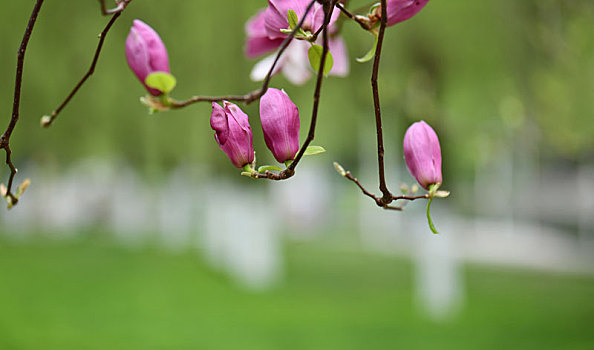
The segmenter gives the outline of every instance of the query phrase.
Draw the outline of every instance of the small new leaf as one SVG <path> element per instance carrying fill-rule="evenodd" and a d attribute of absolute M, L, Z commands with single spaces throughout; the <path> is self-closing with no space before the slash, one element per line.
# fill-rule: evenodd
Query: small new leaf
<path fill-rule="evenodd" d="M 449 193 L 451 192 L 447 191 L 439 190 L 441 191 L 436 191 L 435 196 L 435 197 L 440 198 L 446 198 L 451 194 Z"/>
<path fill-rule="evenodd" d="M 308 146 L 304 153 L 304 156 L 307 156 L 314 155 L 326 152 L 326 151 L 323 147 L 319 146 Z"/>
<path fill-rule="evenodd" d="M 347 175 L 347 172 L 345 170 L 339 163 L 335 162 L 333 164 L 337 172 L 343 177 Z"/>
<path fill-rule="evenodd" d="M 295 11 L 291 9 L 289 9 L 287 14 L 287 18 L 289 25 L 290 29 L 292 30 L 296 28 L 298 24 L 299 20 L 297 15 Z"/>
<path fill-rule="evenodd" d="M 323 47 L 319 45 L 312 45 L 308 51 L 308 55 L 311 66 L 315 72 L 319 72 L 320 65 L 323 52 Z M 324 75 L 327 75 L 331 70 L 333 66 L 333 59 L 332 54 L 328 50 L 326 57 L 323 72 Z"/>
<path fill-rule="evenodd" d="M 373 15 L 377 8 L 378 9 L 381 5 L 381 3 L 375 3 L 375 4 L 371 6 L 369 11 L 368 14 L 369 15 Z"/>
<path fill-rule="evenodd" d="M 155 72 L 148 75 L 145 80 L 145 84 L 150 87 L 158 90 L 164 93 L 164 94 L 168 94 L 175 88 L 176 84 L 176 78 L 172 75 L 168 73 L 164 72 Z"/>
<path fill-rule="evenodd" d="M 277 166 L 267 165 L 266 165 L 258 168 L 258 173 L 262 173 L 266 171 L 283 171 L 283 169 Z"/>
<path fill-rule="evenodd" d="M 374 42 L 373 46 L 364 56 L 360 58 L 356 58 L 356 61 L 360 63 L 364 63 L 369 61 L 373 59 L 374 58 L 377 46 L 378 40 L 377 36 L 374 37 Z"/>
<path fill-rule="evenodd" d="M 19 185 L 17 189 L 16 196 L 18 198 L 24 193 L 29 186 L 30 186 L 31 182 L 29 178 L 27 178 Z"/>

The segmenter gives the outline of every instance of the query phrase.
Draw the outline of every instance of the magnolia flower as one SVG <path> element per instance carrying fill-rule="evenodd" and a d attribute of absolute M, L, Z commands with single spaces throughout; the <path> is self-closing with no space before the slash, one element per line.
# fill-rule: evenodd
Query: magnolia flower
<path fill-rule="evenodd" d="M 429 0 L 387 0 L 387 5 L 386 9 L 387 13 L 387 26 L 391 26 L 409 19 L 415 15 L 427 4 Z M 374 14 L 379 18 L 381 18 L 381 7 L 377 7 Z"/>
<path fill-rule="evenodd" d="M 155 72 L 163 72 L 170 73 L 170 71 L 167 51 L 159 35 L 149 26 L 145 23 L 139 20 L 134 20 L 125 44 L 127 62 L 132 70 L 151 95 L 158 96 L 163 93 L 159 90 L 150 88 L 145 84 L 145 80 L 148 75 Z"/>
<path fill-rule="evenodd" d="M 294 40 L 287 48 L 277 63 L 272 74 L 274 75 L 280 72 L 292 83 L 296 85 L 303 85 L 312 77 L 312 70 L 309 62 L 308 51 L 311 46 L 308 42 L 300 40 Z M 329 38 L 329 50 L 333 57 L 334 63 L 329 75 L 343 77 L 347 75 L 349 71 L 349 65 L 347 49 L 343 39 L 339 36 Z M 256 63 L 250 74 L 250 78 L 255 81 L 260 81 L 264 80 L 276 57 L 276 53 L 268 56 Z"/>
<path fill-rule="evenodd" d="M 442 183 L 442 176 L 441 165 L 442 161 L 440 145 L 438 137 L 434 130 L 425 121 L 421 121 L 412 124 L 405 133 L 403 145 L 405 160 L 409 171 L 423 188 L 428 190 L 431 185 Z"/>
<path fill-rule="evenodd" d="M 289 160 L 293 160 L 299 149 L 299 136 L 300 122 L 298 109 L 288 96 L 285 91 L 272 88 L 268 88 L 267 92 L 263 95 L 260 101 L 260 117 L 265 140 L 267 146 L 271 151 L 278 162 L 283 163 Z"/>
<path fill-rule="evenodd" d="M 236 105 L 224 100 L 222 108 L 217 102 L 212 104 L 212 112 L 210 122 L 211 127 L 215 132 L 214 137 L 220 148 L 229 158 L 235 167 L 240 168 L 250 164 L 254 161 L 255 156 L 253 147 L 252 132 L 247 115 Z"/>
<path fill-rule="evenodd" d="M 289 29 L 289 25 L 287 15 L 289 10 L 293 10 L 296 14 L 298 19 L 301 20 L 304 18 L 302 29 L 314 33 L 323 25 L 324 19 L 324 14 L 323 5 L 316 2 L 313 7 L 305 17 L 307 7 L 311 1 L 309 0 L 268 0 L 269 5 L 264 12 L 264 22 L 266 30 L 270 39 L 285 38 L 287 35 L 280 30 L 285 29 Z M 337 19 L 340 13 L 335 7 L 333 10 L 329 24 L 332 25 Z"/>
<path fill-rule="evenodd" d="M 288 28 L 287 11 L 292 8 L 301 19 L 310 1 L 286 0 L 270 0 L 268 8 L 260 11 L 248 21 L 245 28 L 247 35 L 245 52 L 248 57 L 253 58 L 276 50 L 281 44 L 286 35 L 279 30 Z M 309 64 L 308 51 L 311 45 L 306 41 L 294 39 L 280 58 L 275 67 L 273 75 L 281 72 L 292 84 L 301 85 L 307 82 L 312 77 L 312 70 Z M 333 67 L 329 74 L 335 76 L 346 76 L 349 71 L 349 64 L 346 46 L 343 39 L 337 35 L 333 35 L 337 29 L 333 26 L 329 26 L 329 50 L 333 57 L 334 63 Z M 256 63 L 250 74 L 250 78 L 255 81 L 260 81 L 264 80 L 276 57 L 276 52 Z M 303 30 L 316 30 L 322 25 L 324 16 L 322 6 L 316 3 L 306 18 L 303 26 Z M 330 24 L 334 22 L 339 15 L 339 11 L 334 11 Z M 316 44 L 323 44 L 320 37 Z M 284 18 L 280 15 L 284 10 Z M 276 28 L 271 31 L 271 27 Z"/>
<path fill-rule="evenodd" d="M 265 9 L 261 9 L 258 13 L 248 20 L 246 24 L 245 29 L 247 36 L 245 51 L 246 56 L 250 58 L 254 58 L 277 49 L 281 44 L 283 40 L 282 38 L 272 39 L 269 38 L 265 26 Z"/>

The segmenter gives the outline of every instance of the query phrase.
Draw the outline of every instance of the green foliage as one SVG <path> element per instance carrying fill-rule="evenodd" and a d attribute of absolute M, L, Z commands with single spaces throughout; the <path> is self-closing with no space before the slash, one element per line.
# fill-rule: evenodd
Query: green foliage
<path fill-rule="evenodd" d="M 264 165 L 266 166 L 260 166 L 257 171 L 259 172 L 257 173 L 262 173 L 266 171 L 281 171 L 283 170 L 281 167 L 269 165 Z"/>
<path fill-rule="evenodd" d="M 374 37 L 374 42 L 372 48 L 362 57 L 356 59 L 356 61 L 360 63 L 364 63 L 369 61 L 373 59 L 375 55 L 376 50 L 378 41 L 378 38 L 375 34 Z"/>
<path fill-rule="evenodd" d="M 177 82 L 176 83 L 176 78 L 172 75 L 168 73 L 164 72 L 156 72 L 148 75 L 145 80 L 146 85 L 152 88 L 159 90 L 165 94 L 169 94 L 175 87 Z"/>
<path fill-rule="evenodd" d="M 323 147 L 319 146 L 308 146 L 304 153 L 304 156 L 307 156 L 314 155 L 326 152 L 326 151 Z"/>
<path fill-rule="evenodd" d="M 288 20 L 290 29 L 294 29 L 297 27 L 299 20 L 297 15 L 295 11 L 291 9 L 289 10 L 288 11 L 287 18 Z"/>
<path fill-rule="evenodd" d="M 312 45 L 308 51 L 308 56 L 310 64 L 313 69 L 316 73 L 319 72 L 321 62 L 323 53 L 323 47 L 319 45 Z M 325 58 L 324 65 L 323 74 L 326 75 L 330 72 L 333 66 L 333 59 L 332 55 L 330 51 L 328 51 Z"/>

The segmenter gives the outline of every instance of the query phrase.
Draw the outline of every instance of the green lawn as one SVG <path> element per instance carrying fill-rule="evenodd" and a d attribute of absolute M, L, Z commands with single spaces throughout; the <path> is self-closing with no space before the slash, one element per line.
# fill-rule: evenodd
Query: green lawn
<path fill-rule="evenodd" d="M 121 247 L 107 239 L 86 239 L 71 242 L 54 242 L 42 239 L 12 242 L 0 239 L 0 349 L 359 349 L 503 349 L 594 349 L 594 278 L 567 276 L 470 266 L 465 268 L 466 288 L 466 306 L 457 318 L 445 324 L 436 324 L 422 317 L 416 310 L 413 293 L 413 265 L 405 260 L 325 248 L 311 244 L 291 245 L 287 248 L 287 269 L 285 282 L 275 290 L 261 294 L 249 293 L 237 288 L 231 281 L 205 267 L 200 256 L 191 252 L 175 255 L 150 247 L 135 249 Z"/>

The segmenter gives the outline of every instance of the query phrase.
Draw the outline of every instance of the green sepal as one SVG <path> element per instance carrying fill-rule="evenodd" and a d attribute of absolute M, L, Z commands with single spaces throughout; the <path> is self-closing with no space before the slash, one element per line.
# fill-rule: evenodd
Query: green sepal
<path fill-rule="evenodd" d="M 255 177 L 255 176 L 257 173 L 252 167 L 250 164 L 246 164 L 242 169 L 241 175 L 244 176 L 251 177 Z"/>

